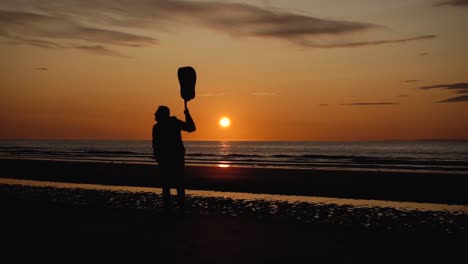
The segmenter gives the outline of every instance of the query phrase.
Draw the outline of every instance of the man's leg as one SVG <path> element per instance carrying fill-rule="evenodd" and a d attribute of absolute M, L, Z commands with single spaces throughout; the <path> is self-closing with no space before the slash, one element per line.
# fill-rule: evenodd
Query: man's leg
<path fill-rule="evenodd" d="M 161 164 L 159 165 L 160 169 L 160 176 L 163 193 L 164 210 L 167 211 L 169 211 L 171 206 L 171 202 L 170 185 L 169 175 L 168 173 L 167 166 L 161 166 Z"/>
<path fill-rule="evenodd" d="M 184 175 L 184 171 L 185 167 L 184 160 L 182 159 L 177 166 L 177 172 L 175 176 L 176 176 L 177 199 L 179 209 L 183 212 L 184 212 L 185 208 L 185 188 Z"/>
<path fill-rule="evenodd" d="M 179 209 L 184 210 L 185 208 L 185 188 L 180 186 L 178 186 L 177 189 L 177 197 L 178 205 Z"/>

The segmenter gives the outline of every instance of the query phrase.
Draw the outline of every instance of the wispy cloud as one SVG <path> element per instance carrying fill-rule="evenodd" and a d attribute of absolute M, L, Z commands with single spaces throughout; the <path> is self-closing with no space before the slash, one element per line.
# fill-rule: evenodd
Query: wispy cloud
<path fill-rule="evenodd" d="M 82 45 L 83 46 L 79 46 L 69 47 L 74 49 L 83 50 L 92 53 L 102 55 L 110 56 L 114 56 L 126 58 L 132 58 L 129 56 L 127 56 L 115 51 L 109 49 L 102 45 L 94 45 L 90 46 Z"/>
<path fill-rule="evenodd" d="M 468 102 L 468 95 L 463 95 L 461 96 L 455 97 L 440 101 L 434 103 L 444 103 L 461 102 Z"/>
<path fill-rule="evenodd" d="M 85 26 L 62 15 L 48 15 L 24 12 L 20 11 L 10 11 L 0 10 L 0 36 L 11 40 L 20 44 L 26 44 L 43 48 L 58 49 L 72 48 L 79 49 L 98 54 L 116 56 L 123 56 L 118 53 L 110 50 L 101 44 L 107 44 L 131 47 L 138 47 L 158 44 L 158 40 L 150 37 L 142 36 L 118 31 Z M 93 45 L 73 44 L 60 44 L 59 41 L 64 39 L 77 41 L 77 43 L 85 42 L 92 43 L 101 43 Z"/>
<path fill-rule="evenodd" d="M 398 39 L 392 40 L 381 40 L 371 41 L 353 42 L 349 42 L 330 44 L 319 44 L 311 42 L 306 41 L 300 42 L 305 46 L 319 48 L 335 48 L 356 47 L 378 45 L 394 43 L 400 43 L 412 41 L 416 40 L 420 40 L 436 38 L 438 36 L 436 35 L 422 35 L 424 36 L 420 36 L 409 38 Z"/>
<path fill-rule="evenodd" d="M 401 94 L 403 95 L 400 95 L 396 96 L 401 98 L 404 97 L 409 97 L 409 95 L 407 95 Z"/>
<path fill-rule="evenodd" d="M 451 6 L 464 7 L 468 7 L 468 0 L 447 0 L 443 1 L 440 1 L 434 4 L 434 6 Z"/>
<path fill-rule="evenodd" d="M 23 12 L 10 11 L 0 10 L 0 34 L 5 37 L 16 38 L 20 39 L 24 36 L 58 39 L 64 39 L 81 40 L 91 42 L 136 47 L 152 45 L 159 43 L 156 39 L 149 37 L 143 36 L 112 30 L 95 28 L 95 27 L 84 26 L 77 22 L 68 19 L 67 17 L 59 15 L 46 15 Z"/>
<path fill-rule="evenodd" d="M 24 45 L 29 45 L 49 49 L 75 49 L 85 51 L 96 54 L 110 56 L 115 56 L 125 58 L 132 58 L 129 56 L 127 56 L 120 53 L 112 50 L 103 45 L 86 45 L 64 44 L 64 45 L 50 41 L 41 40 L 33 39 L 28 39 L 17 37 L 11 37 L 15 40 L 10 42 L 13 44 Z"/>
<path fill-rule="evenodd" d="M 415 82 L 419 82 L 419 80 L 406 80 L 403 82 L 408 83 Z"/>
<path fill-rule="evenodd" d="M 443 89 L 447 90 L 452 91 L 458 94 L 468 94 L 468 83 L 456 83 L 452 84 L 442 84 L 438 85 L 428 86 L 419 87 L 419 89 L 424 90 L 439 89 Z M 468 95 L 461 95 L 463 96 L 459 96 L 440 101 L 434 103 L 443 103 L 460 102 L 464 102 L 468 101 Z"/>
<path fill-rule="evenodd" d="M 442 84 L 438 85 L 428 86 L 419 87 L 419 89 L 423 90 L 438 89 L 444 89 L 454 91 L 457 93 L 468 93 L 468 83 L 455 83 L 453 84 Z"/>
<path fill-rule="evenodd" d="M 421 53 L 418 55 L 422 56 L 426 56 L 430 54 L 428 53 Z"/>
<path fill-rule="evenodd" d="M 49 68 L 41 67 L 40 68 L 36 68 L 33 70 L 43 71 L 47 71 L 48 69 Z"/>
<path fill-rule="evenodd" d="M 327 104 L 320 104 L 318 105 L 323 107 L 326 106 L 330 106 Z"/>
<path fill-rule="evenodd" d="M 349 106 L 367 106 L 384 105 L 399 105 L 399 103 L 389 102 L 365 102 L 361 103 L 350 103 L 342 104 L 340 105 Z"/>
<path fill-rule="evenodd" d="M 65 48 L 65 46 L 59 44 L 52 41 L 42 40 L 38 39 L 24 38 L 23 37 L 8 35 L 10 36 L 7 37 L 11 39 L 10 44 L 22 44 L 34 46 L 42 48 L 54 49 L 58 49 Z M 0 36 L 2 36 L 1 32 L 0 31 Z"/>
<path fill-rule="evenodd" d="M 92 1 L 55 1 L 49 0 L 37 1 L 27 0 L 21 1 L 5 0 L 0 3 L 0 36 L 21 43 L 46 48 L 75 48 L 98 54 L 122 56 L 108 49 L 107 45 L 134 47 L 152 46 L 159 43 L 159 39 L 152 36 L 130 33 L 136 29 L 140 32 L 153 31 L 174 32 L 175 27 L 196 26 L 239 37 L 254 37 L 284 40 L 302 46 L 316 48 L 338 48 L 399 43 L 434 38 L 436 35 L 426 35 L 404 38 L 378 40 L 357 40 L 366 32 L 385 28 L 384 26 L 358 21 L 325 19 L 242 3 L 172 0 L 131 0 L 109 1 L 102 0 Z"/>

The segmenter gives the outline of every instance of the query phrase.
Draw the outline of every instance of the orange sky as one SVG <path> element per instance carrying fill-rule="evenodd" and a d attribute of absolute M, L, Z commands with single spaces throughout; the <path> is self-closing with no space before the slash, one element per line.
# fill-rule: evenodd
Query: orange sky
<path fill-rule="evenodd" d="M 0 123 L 0 139 L 150 139 L 154 112 L 158 105 L 168 105 L 173 115 L 183 118 L 183 101 L 180 97 L 177 76 L 178 67 L 192 65 L 197 72 L 196 98 L 188 103 L 197 127 L 197 132 L 183 135 L 184 139 L 195 140 L 307 140 L 316 141 L 339 140 L 400 140 L 438 138 L 468 140 L 468 37 L 463 26 L 468 24 L 468 2 L 415 0 L 378 1 L 372 0 L 342 1 L 319 0 L 267 1 L 134 1 L 58 2 L 46 1 L 1 1 L 0 6 Z M 217 122 L 223 116 L 231 117 L 230 128 L 221 128 Z"/>

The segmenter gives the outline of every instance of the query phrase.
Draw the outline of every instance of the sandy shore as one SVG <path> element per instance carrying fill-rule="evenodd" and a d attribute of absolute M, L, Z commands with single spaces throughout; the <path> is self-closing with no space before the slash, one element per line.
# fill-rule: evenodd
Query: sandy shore
<path fill-rule="evenodd" d="M 34 160 L 0 159 L 3 179 L 0 183 L 1 239 L 2 257 L 20 263 L 29 261 L 44 262 L 78 263 L 99 261 L 129 263 L 167 261 L 178 263 L 273 263 L 317 262 L 338 263 L 454 263 L 457 259 L 465 257 L 465 248 L 468 241 L 465 186 L 467 180 L 461 175 L 419 174 L 397 174 L 374 172 L 226 168 L 193 166 L 187 168 L 188 209 L 185 215 L 163 213 L 160 192 L 147 188 L 143 191 L 120 189 L 119 185 L 157 187 L 159 183 L 156 166 L 144 164 L 92 163 Z M 436 210 L 401 209 L 390 206 L 368 206 L 330 203 L 334 197 L 367 198 L 401 201 L 418 201 L 459 204 L 451 206 L 462 211 L 450 211 L 448 205 Z M 259 199 L 244 192 L 314 195 L 325 196 L 317 200 Z M 226 193 L 211 195 L 207 192 L 196 190 L 236 191 L 245 193 L 237 195 Z M 22 179 L 29 179 L 41 184 L 22 184 Z M 95 188 L 83 187 L 83 183 L 98 184 Z"/>
<path fill-rule="evenodd" d="M 361 208 L 343 207 L 327 204 L 312 204 L 302 203 L 288 204 L 275 202 L 238 200 L 227 197 L 197 197 L 189 194 L 189 210 L 183 217 L 175 213 L 169 215 L 163 214 L 160 204 L 162 199 L 158 193 L 74 188 L 59 188 L 0 184 L 2 258 L 21 263 L 28 261 L 72 263 L 96 261 L 133 263 L 167 261 L 178 263 L 289 263 L 299 262 L 360 263 L 452 263 L 465 256 L 465 248 L 468 241 L 466 214 L 453 215 L 447 212 L 431 212 L 401 211 L 388 208 Z M 294 211 L 302 213 L 300 218 L 294 217 Z M 453 232 L 444 232 L 448 227 Z"/>
<path fill-rule="evenodd" d="M 227 168 L 200 166 L 186 166 L 186 185 L 188 189 L 281 194 L 368 199 L 438 203 L 468 205 L 466 190 L 468 183 L 468 175 L 450 174 L 368 171 L 336 170 L 321 170 L 245 168 L 231 167 Z M 59 161 L 7 159 L 1 158 L 0 163 L 1 170 L 0 177 L 49 181 L 55 181 L 130 186 L 142 186 L 155 187 L 160 186 L 157 167 L 150 164 L 135 164 Z"/>

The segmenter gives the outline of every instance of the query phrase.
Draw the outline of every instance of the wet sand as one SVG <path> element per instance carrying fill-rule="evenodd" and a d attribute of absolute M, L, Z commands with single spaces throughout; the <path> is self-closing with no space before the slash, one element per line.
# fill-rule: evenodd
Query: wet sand
<path fill-rule="evenodd" d="M 186 188 L 196 190 L 208 190 L 242 192 L 280 194 L 384 200 L 421 202 L 468 205 L 468 195 L 466 195 L 466 186 L 468 186 L 468 175 L 431 173 L 387 172 L 383 171 L 329 170 L 245 168 L 233 167 L 226 168 L 202 166 L 186 166 Z M 130 186 L 160 187 L 157 165 L 147 164 L 134 164 L 99 162 L 84 162 L 8 159 L 1 158 L 0 163 L 1 170 L 0 177 L 35 180 Z"/>
<path fill-rule="evenodd" d="M 257 169 L 237 168 L 187 167 L 187 211 L 183 216 L 175 212 L 166 215 L 162 210 L 160 191 L 152 189 L 159 186 L 156 166 L 144 164 L 93 163 L 29 160 L 16 160 L 0 159 L 2 170 L 0 186 L 2 256 L 15 262 L 38 261 L 76 263 L 100 261 L 134 263 L 164 260 L 179 263 L 191 261 L 197 263 L 286 263 L 294 262 L 363 263 L 452 263 L 465 256 L 465 248 L 468 241 L 468 223 L 464 175 L 392 174 L 376 172 Z M 425 209 L 395 206 L 394 202 L 373 202 L 365 200 L 337 203 L 337 197 L 438 203 L 440 207 Z M 317 195 L 322 198 L 307 197 L 301 198 L 261 195 L 257 193 Z M 151 187 L 143 190 L 128 190 L 129 186 Z M 84 183 L 103 185 L 84 187 Z M 27 178 L 35 182 L 20 182 Z M 199 190 L 224 191 L 219 193 Z M 226 191 L 244 192 L 235 194 Z"/>
<path fill-rule="evenodd" d="M 462 212 L 402 210 L 391 208 L 341 206 L 325 202 L 315 203 L 274 201 L 231 198 L 233 194 L 200 196 L 195 192 L 188 195 L 188 210 L 183 216 L 176 212 L 164 214 L 161 207 L 161 196 L 157 192 L 121 190 L 117 187 L 111 190 L 96 186 L 83 188 L 67 186 L 55 187 L 8 184 L 0 184 L 0 196 L 2 216 L 2 244 L 3 258 L 16 262 L 37 261 L 59 261 L 63 263 L 76 263 L 101 261 L 130 263 L 168 261 L 176 263 L 268 263 L 312 262 L 345 263 L 453 263 L 459 258 L 464 258 L 468 235 L 466 231 L 467 215 Z"/>

